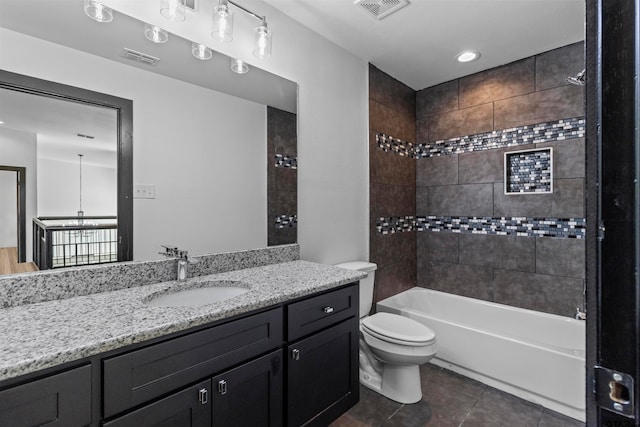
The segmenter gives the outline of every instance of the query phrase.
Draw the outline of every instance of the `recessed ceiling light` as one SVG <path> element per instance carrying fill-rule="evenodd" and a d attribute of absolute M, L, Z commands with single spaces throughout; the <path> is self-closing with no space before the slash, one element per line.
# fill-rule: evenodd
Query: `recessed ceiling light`
<path fill-rule="evenodd" d="M 480 57 L 480 53 L 476 51 L 463 51 L 456 56 L 457 61 L 464 63 L 467 62 L 471 62 L 476 60 Z"/>
<path fill-rule="evenodd" d="M 0 125 L 4 124 L 4 121 L 0 121 Z"/>

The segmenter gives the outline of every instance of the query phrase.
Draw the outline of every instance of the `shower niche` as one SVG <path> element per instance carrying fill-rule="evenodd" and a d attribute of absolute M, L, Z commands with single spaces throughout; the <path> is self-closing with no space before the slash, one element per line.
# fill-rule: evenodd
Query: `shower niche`
<path fill-rule="evenodd" d="M 553 148 L 545 148 L 504 152 L 504 191 L 506 195 L 539 194 L 548 194 L 553 193 Z"/>

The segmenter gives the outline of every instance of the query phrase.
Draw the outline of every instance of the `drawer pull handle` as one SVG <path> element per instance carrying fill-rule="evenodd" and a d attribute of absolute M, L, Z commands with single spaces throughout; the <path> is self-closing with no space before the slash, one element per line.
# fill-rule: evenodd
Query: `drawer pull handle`
<path fill-rule="evenodd" d="M 292 352 L 292 358 L 297 361 L 300 357 L 300 353 L 299 349 L 293 349 Z"/>
<path fill-rule="evenodd" d="M 198 398 L 199 402 L 203 405 L 207 404 L 208 400 L 208 390 L 205 388 L 201 389 L 200 389 L 198 393 Z"/>
<path fill-rule="evenodd" d="M 224 380 L 220 380 L 218 383 L 218 390 L 219 394 L 224 395 L 227 393 L 227 382 Z"/>
<path fill-rule="evenodd" d="M 333 312 L 334 310 L 334 308 L 330 306 L 328 306 L 323 308 L 323 312 L 326 314 L 329 314 Z"/>

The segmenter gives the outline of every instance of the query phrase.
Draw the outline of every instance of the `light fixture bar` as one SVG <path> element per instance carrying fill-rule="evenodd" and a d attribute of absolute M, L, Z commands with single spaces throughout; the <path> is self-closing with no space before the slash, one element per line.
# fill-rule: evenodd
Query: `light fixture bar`
<path fill-rule="evenodd" d="M 227 3 L 229 3 L 248 14 L 261 21 L 266 19 L 265 16 L 261 16 L 242 6 L 230 0 L 227 0 Z"/>

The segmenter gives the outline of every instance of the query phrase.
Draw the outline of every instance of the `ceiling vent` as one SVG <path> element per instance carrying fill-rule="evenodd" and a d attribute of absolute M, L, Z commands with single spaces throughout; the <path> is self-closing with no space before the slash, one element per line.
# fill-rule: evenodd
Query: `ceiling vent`
<path fill-rule="evenodd" d="M 373 17 L 378 20 L 380 20 L 386 17 L 409 4 L 408 0 L 356 0 L 355 3 L 360 9 L 365 11 L 368 15 Z"/>
<path fill-rule="evenodd" d="M 144 54 L 128 48 L 124 48 L 124 51 L 121 56 L 128 59 L 137 61 L 138 62 L 154 66 L 159 62 L 159 58 L 150 55 Z"/>

